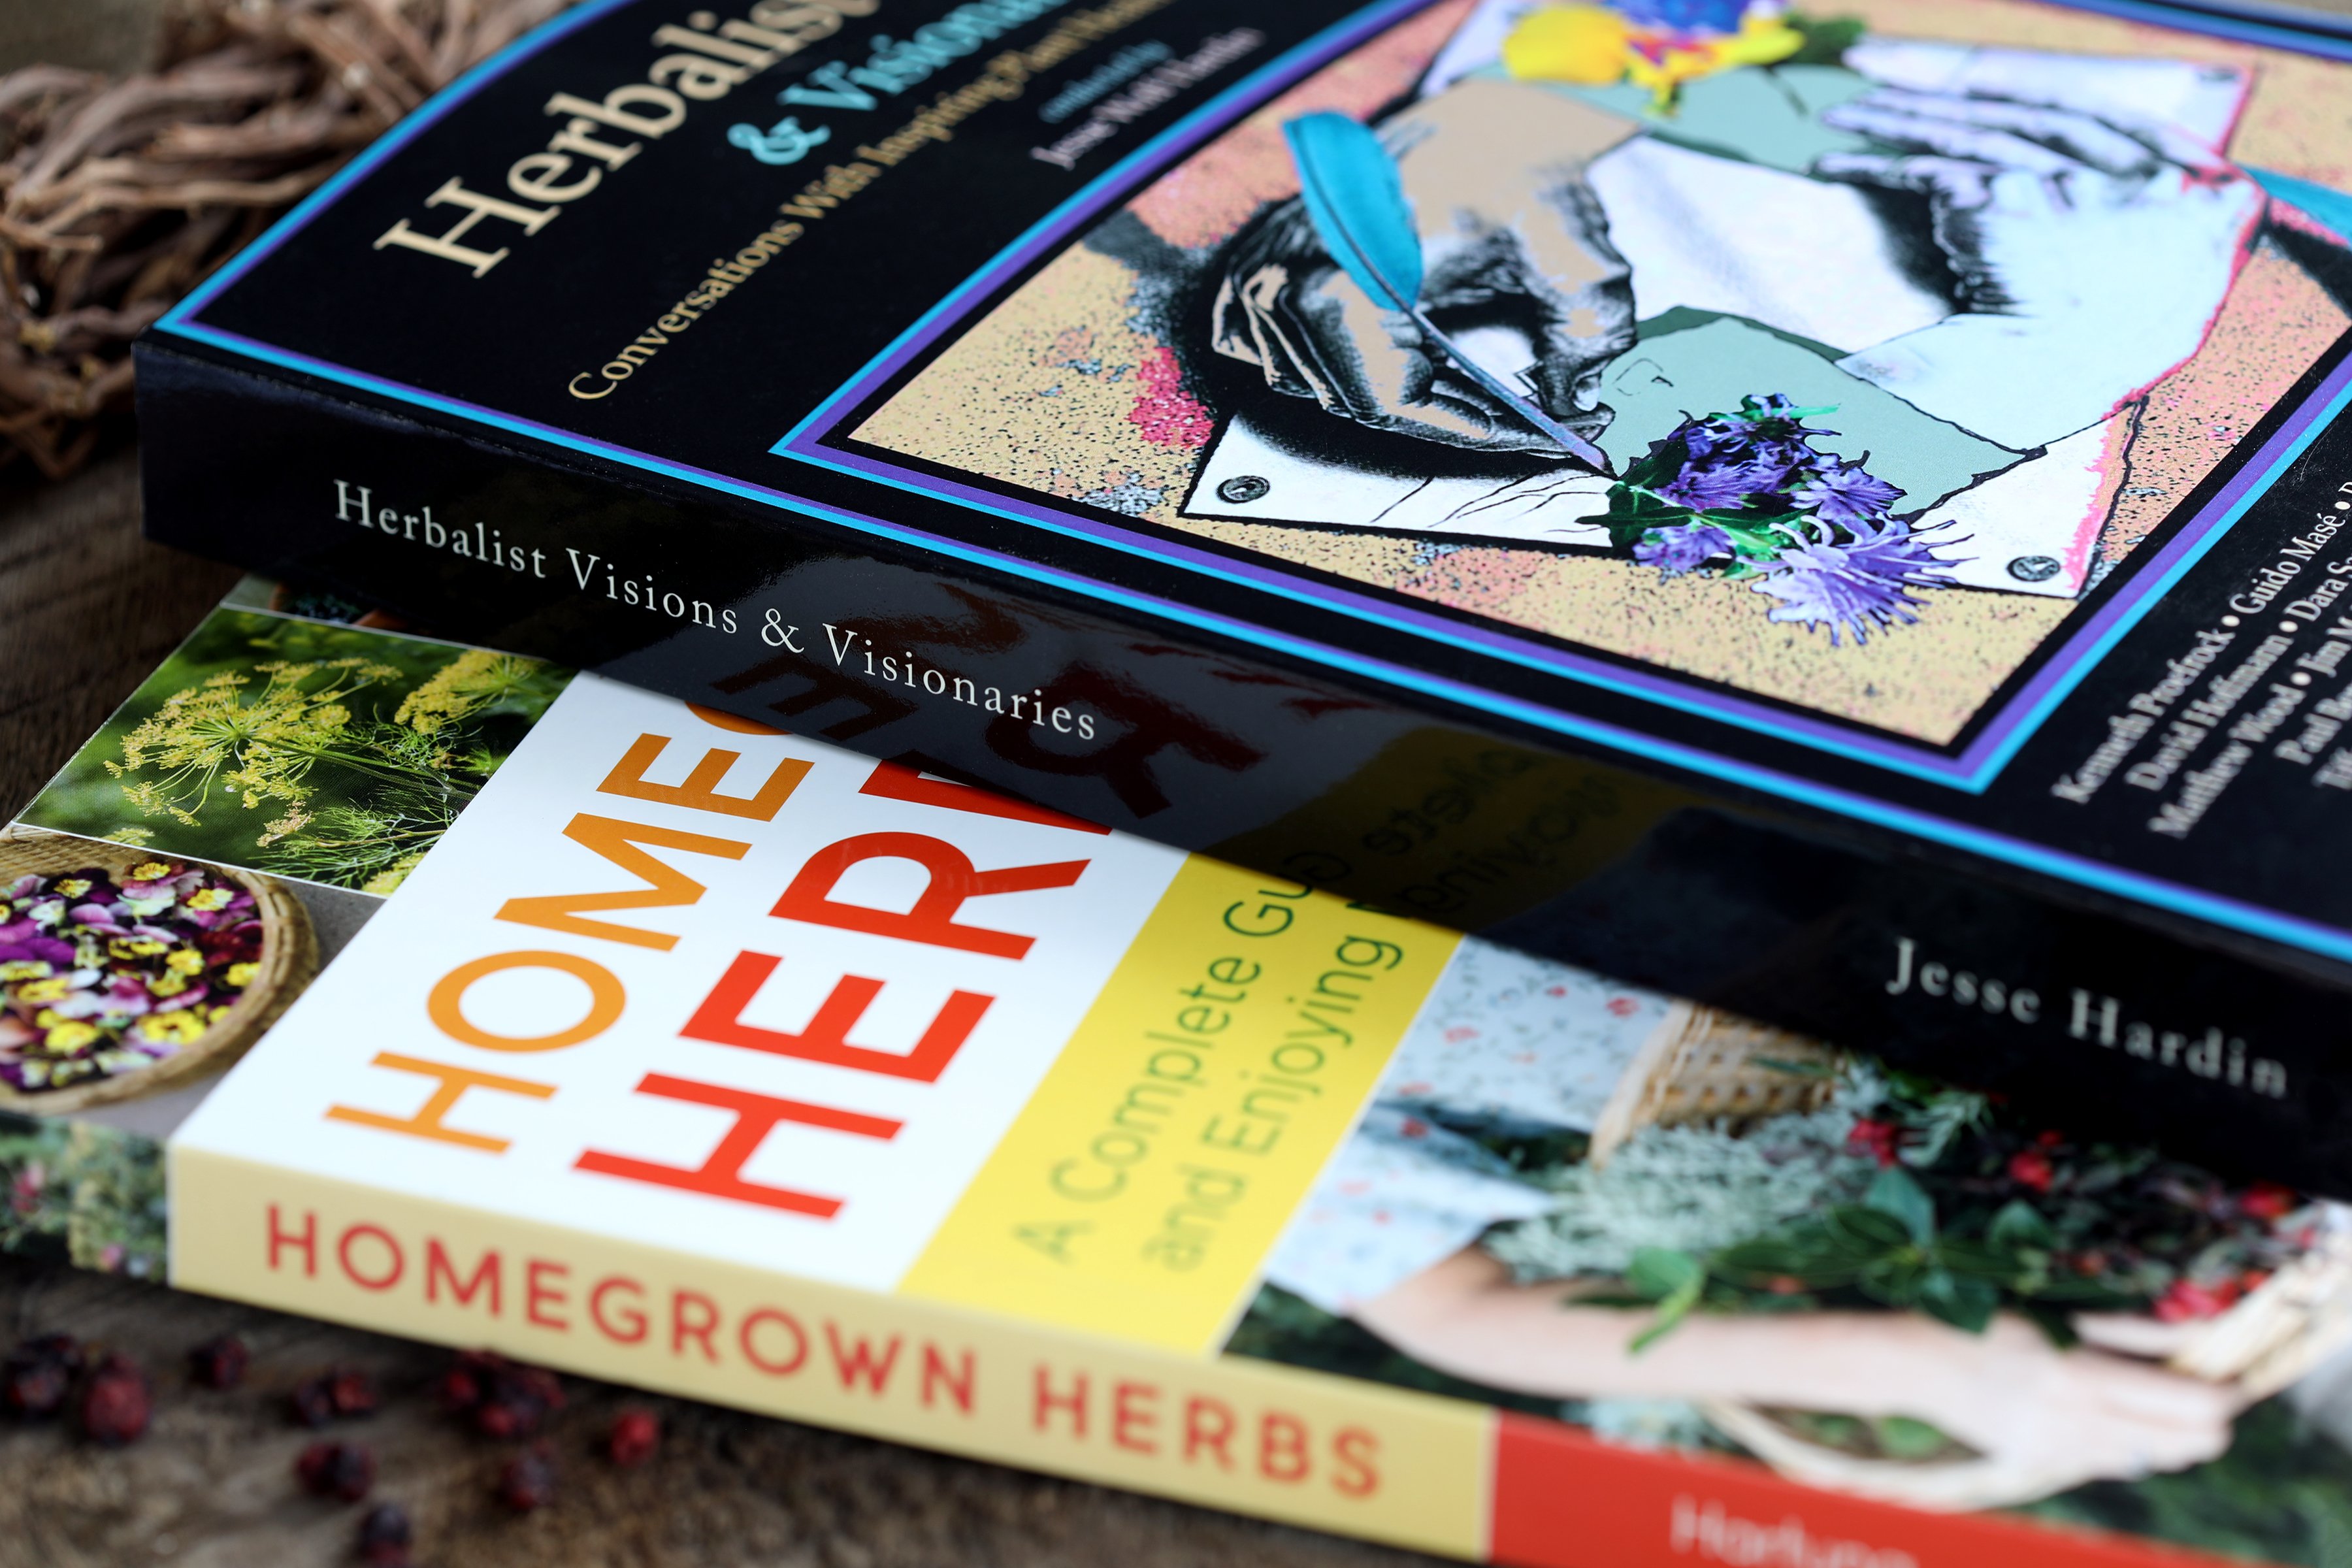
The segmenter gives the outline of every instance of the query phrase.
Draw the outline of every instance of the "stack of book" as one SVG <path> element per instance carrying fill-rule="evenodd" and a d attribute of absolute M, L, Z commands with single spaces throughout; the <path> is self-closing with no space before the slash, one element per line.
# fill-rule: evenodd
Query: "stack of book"
<path fill-rule="evenodd" d="M 1540 1568 L 1693 1563 L 1799 1568 L 2339 1559 L 2352 1500 L 2352 32 L 2268 13 L 2116 0 L 1854 0 L 1817 15 L 1735 0 L 589 0 L 429 101 L 161 321 L 138 362 L 149 531 L 256 571 L 0 837 L 0 1079 L 10 1244 L 320 1317 L 1432 1551 Z"/>

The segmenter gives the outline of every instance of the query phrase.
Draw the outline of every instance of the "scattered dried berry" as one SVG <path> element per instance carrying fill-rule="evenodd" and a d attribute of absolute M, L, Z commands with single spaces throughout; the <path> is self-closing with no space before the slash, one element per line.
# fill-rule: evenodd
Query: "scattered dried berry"
<path fill-rule="evenodd" d="M 233 1389 L 242 1382 L 248 1363 L 248 1351 L 242 1339 L 233 1333 L 221 1335 L 199 1344 L 189 1352 L 190 1378 L 200 1386 L 219 1390 Z"/>
<path fill-rule="evenodd" d="M 565 1401 L 560 1381 L 547 1371 L 516 1363 L 493 1352 L 463 1352 L 440 1381 L 440 1397 L 446 1410 L 468 1418 L 482 1434 L 499 1438 L 519 1438 L 535 1436 L 550 1415 L 563 1408 Z"/>
<path fill-rule="evenodd" d="M 624 1409 L 616 1415 L 608 1432 L 604 1445 L 606 1455 L 614 1465 L 632 1468 L 651 1458 L 659 1444 L 660 1429 L 657 1418 L 649 1411 L 637 1407 Z"/>
<path fill-rule="evenodd" d="M 79 1346 L 68 1334 L 54 1333 L 24 1339 L 0 1363 L 0 1400 L 12 1413 L 29 1417 L 44 1417 L 54 1415 L 64 1406 L 74 1378 L 82 1369 L 83 1358 Z"/>
<path fill-rule="evenodd" d="M 379 1503 L 365 1515 L 359 1528 L 358 1549 L 361 1559 L 371 1568 L 410 1568 L 413 1531 L 406 1510 L 395 1503 Z"/>
<path fill-rule="evenodd" d="M 437 1387 L 438 1397 L 444 1408 L 453 1414 L 467 1413 L 479 1404 L 483 1396 L 482 1381 L 471 1364 L 477 1352 L 465 1352 L 444 1374 Z"/>
<path fill-rule="evenodd" d="M 85 1436 L 105 1447 L 121 1447 L 143 1436 L 151 1421 L 152 1405 L 152 1387 L 144 1372 L 129 1357 L 117 1353 L 107 1356 L 89 1376 L 82 1391 L 79 1408 L 80 1425 Z"/>
<path fill-rule="evenodd" d="M 340 1370 L 330 1376 L 330 1392 L 335 1414 L 341 1416 L 360 1416 L 373 1414 L 377 1409 L 378 1396 L 372 1379 L 364 1373 L 349 1370 Z"/>
<path fill-rule="evenodd" d="M 530 1512 L 553 1502 L 557 1476 L 552 1456 L 544 1444 L 536 1444 L 510 1459 L 501 1470 L 495 1494 L 499 1501 L 517 1512 Z"/>
<path fill-rule="evenodd" d="M 331 1497 L 346 1502 L 361 1500 L 373 1487 L 376 1460 L 366 1445 L 325 1441 L 310 1444 L 298 1458 L 295 1468 L 297 1479 L 304 1489 L 316 1496 Z"/>
<path fill-rule="evenodd" d="M 345 1369 L 334 1369 L 302 1381 L 291 1394 L 292 1415 L 300 1426 L 319 1427 L 338 1417 L 353 1417 L 373 1414 L 377 1406 L 377 1395 L 372 1380 L 364 1373 Z"/>
<path fill-rule="evenodd" d="M 298 1384 L 289 1396 L 290 1415 L 299 1425 L 314 1428 L 323 1426 L 334 1418 L 335 1412 L 329 1378 L 312 1377 Z"/>

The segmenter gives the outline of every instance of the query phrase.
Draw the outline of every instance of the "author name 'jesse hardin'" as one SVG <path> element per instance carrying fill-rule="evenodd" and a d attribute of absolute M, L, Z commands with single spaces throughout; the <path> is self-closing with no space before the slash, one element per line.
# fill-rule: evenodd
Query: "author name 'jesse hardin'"
<path fill-rule="evenodd" d="M 2175 1068 L 2271 1098 L 2286 1098 L 2289 1077 L 2283 1064 L 2269 1058 L 2249 1056 L 2244 1039 L 2226 1036 L 2219 1026 L 2208 1026 L 2201 1035 L 2161 1028 L 2142 1019 L 2127 1017 L 2121 1000 L 2080 987 L 2070 987 L 2064 1014 L 2066 1035 L 2168 1068 Z M 2040 991 L 1926 958 L 1914 938 L 1895 936 L 1893 972 L 1882 988 L 1888 996 L 1917 995 L 1958 1008 L 1980 1011 L 2029 1027 L 2057 1019 L 2045 1012 Z"/>

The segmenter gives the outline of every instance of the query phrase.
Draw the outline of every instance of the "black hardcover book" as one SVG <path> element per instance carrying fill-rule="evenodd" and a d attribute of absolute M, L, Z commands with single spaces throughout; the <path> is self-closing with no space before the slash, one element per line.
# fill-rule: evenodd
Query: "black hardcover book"
<path fill-rule="evenodd" d="M 1227 919 L 1266 927 L 1312 884 L 1866 1047 L 2237 1169 L 2352 1193 L 2352 435 L 2332 423 L 2352 387 L 2351 38 L 2258 12 L 1984 0 L 1869 0 L 1802 14 L 1732 0 L 591 0 L 428 102 L 159 323 L 139 357 L 150 531 L 472 639 L 550 656 L 1264 870 L 1265 896 Z"/>

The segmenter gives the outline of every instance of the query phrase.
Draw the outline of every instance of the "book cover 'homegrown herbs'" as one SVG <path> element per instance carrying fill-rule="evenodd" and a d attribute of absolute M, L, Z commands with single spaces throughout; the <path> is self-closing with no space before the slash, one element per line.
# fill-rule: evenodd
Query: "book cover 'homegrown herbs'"
<path fill-rule="evenodd" d="M 2325 1199 L 2053 1123 L 2041 1110 L 1647 990 L 586 673 L 351 622 L 349 605 L 253 581 L 216 611 L 0 838 L 0 1246 L 569 1370 L 1475 1559 L 1558 1568 L 1654 1563 L 2329 1563 L 2352 1518 L 2352 1215 Z"/>

